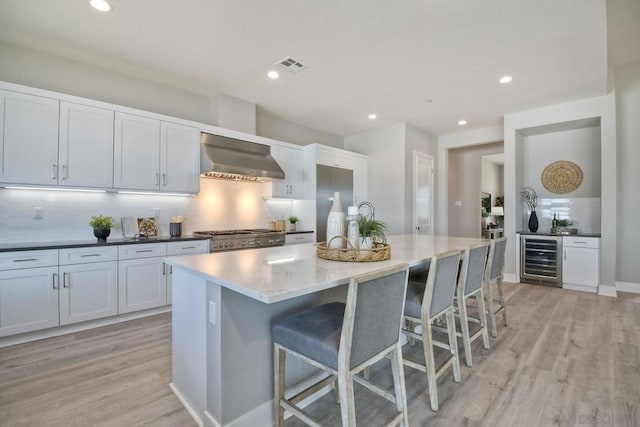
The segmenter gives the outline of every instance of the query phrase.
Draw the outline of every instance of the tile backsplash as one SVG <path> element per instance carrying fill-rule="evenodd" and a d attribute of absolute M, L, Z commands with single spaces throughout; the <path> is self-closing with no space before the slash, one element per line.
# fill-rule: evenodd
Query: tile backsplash
<path fill-rule="evenodd" d="M 544 232 L 550 231 L 553 217 L 555 212 L 557 218 L 562 220 L 566 219 L 573 223 L 570 227 L 577 228 L 579 233 L 601 233 L 601 198 L 597 197 L 589 198 L 540 198 L 536 210 L 539 222 L 539 231 Z M 523 205 L 523 221 L 522 230 L 528 230 L 527 222 L 529 217 L 529 212 L 525 205 Z"/>

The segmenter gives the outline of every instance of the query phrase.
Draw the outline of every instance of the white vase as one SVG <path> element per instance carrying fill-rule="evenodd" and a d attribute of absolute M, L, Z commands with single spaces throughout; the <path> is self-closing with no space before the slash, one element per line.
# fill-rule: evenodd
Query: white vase
<path fill-rule="evenodd" d="M 326 241 L 328 242 L 329 248 L 337 249 L 344 248 L 345 243 L 343 239 L 337 239 L 331 240 L 336 236 L 344 236 L 345 220 L 345 215 L 343 206 L 340 199 L 340 193 L 335 191 L 333 198 L 332 206 L 327 219 L 327 232 Z"/>
<path fill-rule="evenodd" d="M 372 237 L 361 237 L 360 240 L 360 249 L 368 250 L 373 249 L 373 246 Z"/>

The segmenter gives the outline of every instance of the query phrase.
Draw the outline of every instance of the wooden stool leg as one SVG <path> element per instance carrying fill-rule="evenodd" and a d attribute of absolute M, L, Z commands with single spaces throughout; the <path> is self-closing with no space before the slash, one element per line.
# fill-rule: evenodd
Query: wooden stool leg
<path fill-rule="evenodd" d="M 355 401 L 353 384 L 353 380 L 351 372 L 348 371 L 344 372 L 339 372 L 338 376 L 338 380 L 340 399 L 342 426 L 356 426 L 355 407 Z"/>
<path fill-rule="evenodd" d="M 465 301 L 465 297 L 461 293 L 458 297 L 458 307 L 460 320 L 460 324 L 463 341 L 465 356 L 465 361 L 467 366 L 471 367 L 472 363 L 471 346 L 467 313 Z"/>
<path fill-rule="evenodd" d="M 491 328 L 491 334 L 494 338 L 497 337 L 497 330 L 495 314 L 493 303 L 493 296 L 491 286 L 491 282 L 490 280 L 486 283 L 485 292 L 485 297 L 487 305 L 487 314 L 488 318 Z"/>
<path fill-rule="evenodd" d="M 484 290 L 481 289 L 480 293 L 476 295 L 476 299 L 479 313 L 479 317 L 480 323 L 482 330 L 483 343 L 484 349 L 490 349 L 487 320 L 486 315 L 487 317 L 486 309 L 484 301 Z"/>
<path fill-rule="evenodd" d="M 284 427 L 284 409 L 279 402 L 284 398 L 285 386 L 285 380 L 284 376 L 285 372 L 285 353 L 278 345 L 274 345 L 274 420 L 274 425 L 277 427 Z"/>
<path fill-rule="evenodd" d="M 397 348 L 391 354 L 391 363 L 394 385 L 397 410 L 403 414 L 403 418 L 399 424 L 404 427 L 409 427 L 408 417 L 407 402 L 402 356 L 402 349 L 399 342 Z"/>
<path fill-rule="evenodd" d="M 460 382 L 461 380 L 460 372 L 459 355 L 455 326 L 455 318 L 453 310 L 453 306 L 445 313 L 446 320 L 449 339 L 449 344 L 453 358 L 453 362 L 454 382 Z"/>
<path fill-rule="evenodd" d="M 508 322 L 507 309 L 504 296 L 504 292 L 503 281 L 502 277 L 499 277 L 496 282 L 497 284 L 499 299 L 503 313 L 502 312 L 503 317 L 504 325 L 508 327 Z"/>
<path fill-rule="evenodd" d="M 438 410 L 437 381 L 435 367 L 433 343 L 432 333 L 430 321 L 424 322 L 423 320 L 422 329 L 422 334 L 423 348 L 425 359 L 425 365 L 427 377 L 431 408 L 434 412 Z"/>

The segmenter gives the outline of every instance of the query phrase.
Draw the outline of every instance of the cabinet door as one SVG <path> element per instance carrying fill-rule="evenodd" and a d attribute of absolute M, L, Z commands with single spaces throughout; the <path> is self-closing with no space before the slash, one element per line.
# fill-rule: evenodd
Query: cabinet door
<path fill-rule="evenodd" d="M 272 184 L 272 197 L 293 198 L 302 198 L 303 193 L 302 182 L 303 175 L 302 164 L 302 150 L 281 146 L 275 145 L 271 147 L 271 154 L 280 166 L 285 172 L 285 180 L 274 180 Z"/>
<path fill-rule="evenodd" d="M 160 121 L 153 119 L 116 112 L 115 117 L 114 150 L 114 188 L 145 190 L 158 190 L 160 186 L 159 156 L 160 148 Z"/>
<path fill-rule="evenodd" d="M 563 283 L 597 287 L 599 283 L 599 250 L 591 248 L 583 248 L 565 247 L 563 261 Z"/>
<path fill-rule="evenodd" d="M 161 179 L 160 190 L 164 191 L 197 193 L 199 189 L 200 159 L 199 130 L 195 128 L 166 122 L 161 122 L 161 149 L 160 153 L 161 175 Z"/>
<path fill-rule="evenodd" d="M 119 261 L 118 270 L 118 311 L 120 314 L 161 306 L 166 304 L 166 266 L 163 261 L 163 258 L 146 258 Z"/>
<path fill-rule="evenodd" d="M 58 173 L 58 132 L 59 102 L 53 99 L 5 91 L 0 91 L 0 96 L 4 109 L 4 126 L 2 130 L 2 145 L 0 149 L 0 182 L 22 184 L 56 185 Z"/>
<path fill-rule="evenodd" d="M 354 203 L 357 204 L 364 201 L 368 201 L 368 175 L 368 160 L 358 157 L 354 157 L 354 173 L 353 177 L 354 183 Z"/>
<path fill-rule="evenodd" d="M 111 316 L 118 314 L 118 294 L 117 261 L 69 265 L 60 268 L 61 285 L 60 290 L 60 324 L 63 325 Z"/>
<path fill-rule="evenodd" d="M 0 271 L 0 337 L 52 327 L 59 325 L 58 310 L 58 267 L 44 267 L 31 269 Z"/>
<path fill-rule="evenodd" d="M 58 180 L 59 185 L 81 186 L 88 187 L 113 187 L 113 146 L 114 112 L 109 110 L 65 102 L 60 103 L 60 123 L 59 136 L 60 140 Z"/>

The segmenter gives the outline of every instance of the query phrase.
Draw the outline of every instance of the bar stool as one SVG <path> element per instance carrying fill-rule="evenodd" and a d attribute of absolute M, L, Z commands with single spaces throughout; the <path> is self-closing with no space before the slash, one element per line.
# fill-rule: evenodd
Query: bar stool
<path fill-rule="evenodd" d="M 462 337 L 464 346 L 466 366 L 472 367 L 471 343 L 482 336 L 484 349 L 489 349 L 489 340 L 485 305 L 484 300 L 484 277 L 486 268 L 489 243 L 484 243 L 473 247 L 465 249 L 456 292 L 456 299 L 461 331 L 456 335 Z M 472 297 L 476 298 L 478 313 L 478 319 L 468 315 L 466 300 Z M 470 335 L 469 328 L 469 322 L 480 323 L 480 329 L 472 335 Z"/>
<path fill-rule="evenodd" d="M 408 293 L 404 319 L 411 325 L 416 323 L 421 325 L 421 334 L 416 333 L 412 328 L 402 330 L 410 339 L 414 338 L 422 341 L 425 360 L 425 365 L 405 359 L 403 364 L 426 373 L 427 377 L 431 408 L 436 412 L 438 409 L 437 380 L 448 368 L 452 367 L 455 381 L 460 383 L 460 372 L 454 313 L 454 297 L 460 261 L 460 251 L 455 250 L 435 255 L 431 259 L 425 290 L 422 295 L 415 293 L 419 291 L 419 287 L 414 287 L 414 293 Z M 437 341 L 432 337 L 433 322 L 444 315 L 447 327 L 448 343 Z M 441 366 L 435 369 L 434 346 L 448 350 L 451 354 Z"/>
<path fill-rule="evenodd" d="M 487 303 L 488 316 L 491 327 L 491 334 L 494 338 L 497 337 L 496 315 L 502 312 L 504 325 L 508 327 L 508 320 L 507 309 L 504 297 L 503 280 L 504 261 L 507 239 L 505 236 L 491 241 L 487 263 L 485 273 L 485 296 Z M 494 280 L 496 283 L 498 294 L 498 300 L 494 300 L 493 297 L 491 285 Z M 494 303 L 497 303 L 497 308 L 494 308 Z"/>
<path fill-rule="evenodd" d="M 408 273 L 408 264 L 402 264 L 357 276 L 350 280 L 346 304 L 335 302 L 310 308 L 277 321 L 272 327 L 274 346 L 274 380 L 275 426 L 283 426 L 285 409 L 310 426 L 320 426 L 318 422 L 303 412 L 297 403 L 337 379 L 342 426 L 356 426 L 356 420 L 353 381 L 357 382 L 379 395 L 395 403 L 398 412 L 387 424 L 408 426 L 406 396 L 400 339 Z M 292 397 L 285 398 L 285 354 L 295 356 L 316 367 L 327 371 L 331 375 Z M 355 375 L 365 368 L 383 358 L 390 355 L 395 395 Z"/>

